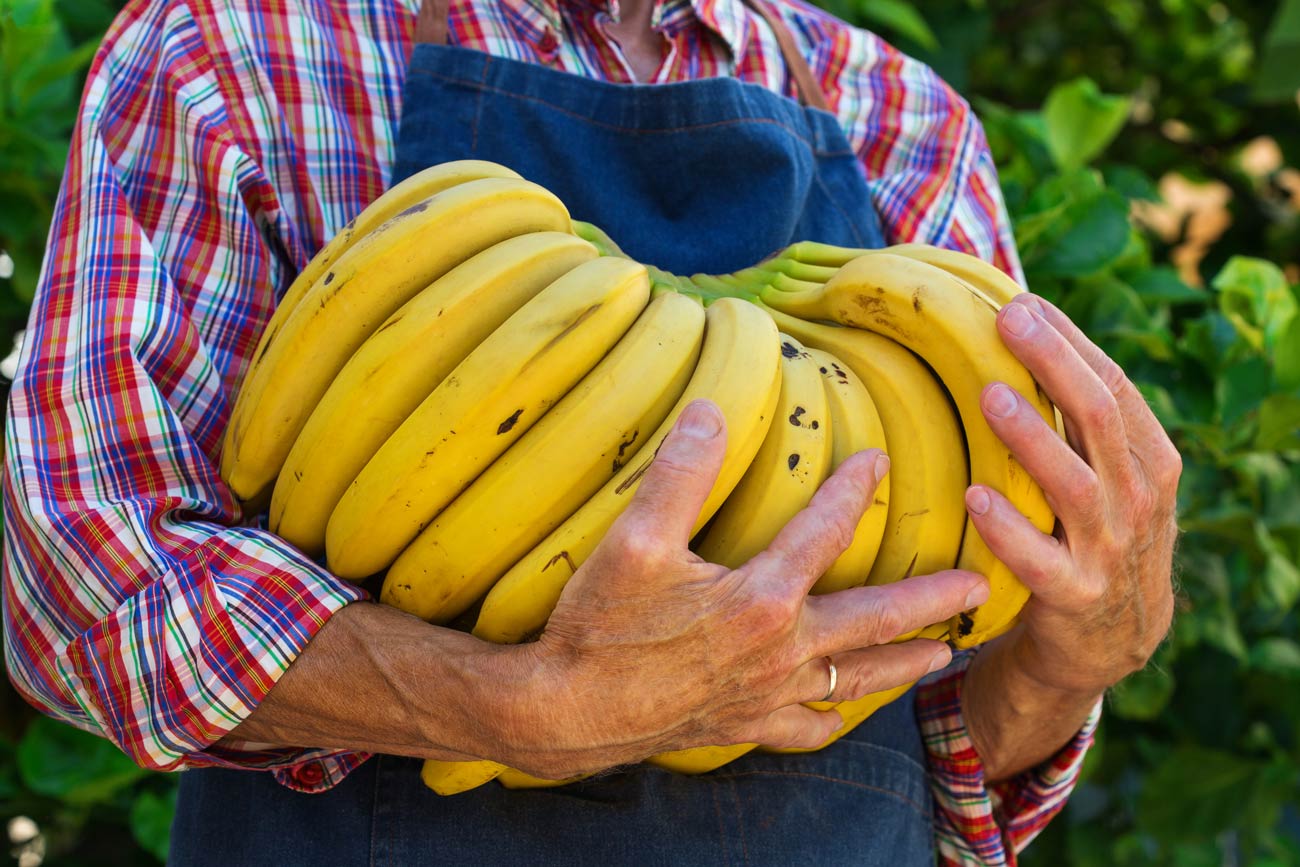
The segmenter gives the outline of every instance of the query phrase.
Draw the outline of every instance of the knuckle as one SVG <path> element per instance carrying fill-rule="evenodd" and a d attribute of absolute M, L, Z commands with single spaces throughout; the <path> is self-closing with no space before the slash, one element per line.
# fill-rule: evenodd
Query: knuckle
<path fill-rule="evenodd" d="M 876 594 L 871 597 L 866 610 L 866 621 L 869 625 L 867 632 L 873 643 L 880 644 L 887 643 L 904 631 L 906 627 L 904 614 L 899 608 L 891 604 L 885 594 Z"/>
<path fill-rule="evenodd" d="M 1101 430 L 1109 427 L 1117 423 L 1119 410 L 1117 402 L 1112 393 L 1108 390 L 1104 394 L 1100 394 L 1089 401 L 1083 408 L 1084 421 L 1092 430 Z"/>
<path fill-rule="evenodd" d="M 620 563 L 634 565 L 646 568 L 653 568 L 663 564 L 666 549 L 657 539 L 639 525 L 634 523 L 626 527 L 610 541 L 610 553 L 617 558 Z"/>
<path fill-rule="evenodd" d="M 1082 509 L 1087 513 L 1091 513 L 1093 508 L 1100 498 L 1100 482 L 1095 474 L 1086 472 L 1078 472 L 1071 475 L 1063 481 L 1064 493 L 1071 504 Z"/>

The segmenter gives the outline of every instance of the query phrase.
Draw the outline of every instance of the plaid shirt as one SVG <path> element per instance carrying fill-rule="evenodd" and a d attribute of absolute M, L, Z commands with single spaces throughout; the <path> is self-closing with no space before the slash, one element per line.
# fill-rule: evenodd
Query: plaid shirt
<path fill-rule="evenodd" d="M 166 770 L 212 765 L 271 768 L 283 784 L 302 790 L 328 789 L 367 756 L 334 750 L 222 749 L 213 744 L 249 714 L 329 615 L 364 596 L 258 526 L 240 525 L 239 509 L 214 469 L 233 394 L 278 294 L 321 244 L 384 189 L 391 163 L 416 0 L 133 0 L 109 32 L 90 72 L 7 418 L 4 505 L 3 612 L 9 677 L 29 701 L 49 714 L 110 739 L 142 766 Z M 929 242 L 977 253 L 1019 276 L 1017 259 L 983 132 L 966 103 L 927 69 L 876 38 L 793 0 L 777 3 L 856 150 L 890 239 Z M 919 712 L 931 759 L 938 848 L 949 863 L 1006 864 L 1061 809 L 1092 737 L 1096 716 L 1054 760 L 990 792 L 964 727 L 958 700 L 962 662 L 921 688 Z M 631 80 L 630 67 L 599 25 L 609 9 L 581 0 L 455 0 L 451 18 L 452 43 L 617 83 Z M 668 43 L 658 82 L 729 74 L 789 95 L 795 93 L 771 30 L 738 0 L 662 0 L 653 21 Z"/>

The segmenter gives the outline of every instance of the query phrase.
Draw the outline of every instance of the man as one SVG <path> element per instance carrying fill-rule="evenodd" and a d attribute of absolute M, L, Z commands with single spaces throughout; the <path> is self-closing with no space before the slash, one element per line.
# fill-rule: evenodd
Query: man
<path fill-rule="evenodd" d="M 981 577 L 955 571 L 808 600 L 805 589 L 842 546 L 888 464 L 877 451 L 850 458 L 768 551 L 737 572 L 700 561 L 686 549 L 689 527 L 717 470 L 726 431 L 707 402 L 686 411 L 621 520 L 575 577 L 539 642 L 499 648 L 376 605 L 240 513 L 214 470 L 232 395 L 276 298 L 317 247 L 392 181 L 433 162 L 460 157 L 492 158 L 555 190 L 577 215 L 604 227 L 636 257 L 682 272 L 735 268 L 798 237 L 870 247 L 908 239 L 962 248 L 1018 271 L 988 152 L 970 109 L 924 67 L 797 0 L 625 0 L 619 8 L 593 0 L 458 1 L 449 10 L 395 2 L 141 0 L 126 8 L 94 63 L 8 418 L 4 602 L 11 679 L 38 708 L 108 737 L 146 767 L 275 768 L 275 775 L 208 768 L 183 776 L 173 863 L 355 863 L 478 860 L 924 864 L 934 859 L 1007 863 L 1063 804 L 1088 745 L 1103 690 L 1143 665 L 1168 628 L 1178 457 L 1131 383 L 1055 308 L 1026 294 L 998 315 L 1000 334 L 1064 413 L 1066 445 L 1009 388 L 993 383 L 982 397 L 988 422 L 1045 490 L 1060 522 L 1055 536 L 1041 535 L 995 491 L 972 486 L 966 506 L 988 544 L 1035 592 L 1019 626 L 880 712 L 835 747 L 805 756 L 750 755 L 706 777 L 680 777 L 642 765 L 562 788 L 514 793 L 493 785 L 441 801 L 419 785 L 414 758 L 491 758 L 548 778 L 596 772 L 672 748 L 742 742 L 814 747 L 839 724 L 802 702 L 850 698 L 914 680 L 949 663 L 948 649 L 925 639 L 890 646 L 893 637 L 977 604 L 988 592 Z"/>

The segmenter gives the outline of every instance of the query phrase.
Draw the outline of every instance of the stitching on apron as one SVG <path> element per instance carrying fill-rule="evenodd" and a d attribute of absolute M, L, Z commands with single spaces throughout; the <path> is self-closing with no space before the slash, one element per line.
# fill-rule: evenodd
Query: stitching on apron
<path fill-rule="evenodd" d="M 819 151 L 812 142 L 786 124 L 769 118 L 746 118 L 656 130 L 634 130 L 590 118 L 534 96 L 515 93 L 476 82 L 444 75 L 425 69 L 412 69 L 411 72 L 455 84 L 467 85 L 505 97 L 544 105 L 559 113 L 595 126 L 617 131 L 633 136 L 672 134 L 689 130 L 703 130 L 747 123 L 760 123 L 776 127 L 807 146 L 815 156 L 822 157 L 855 156 L 852 150 L 830 151 Z"/>
<path fill-rule="evenodd" d="M 825 185 L 824 179 L 819 171 L 813 174 L 818 186 L 823 192 L 834 208 L 843 218 L 853 235 L 859 247 L 865 247 L 866 243 L 861 234 L 857 225 L 842 208 L 836 197 L 832 195 Z M 879 214 L 876 219 L 879 220 Z"/>
<path fill-rule="evenodd" d="M 471 153 L 478 153 L 477 140 L 482 118 L 483 108 L 483 94 L 486 89 L 486 85 L 488 70 L 490 63 L 490 59 L 485 59 L 482 68 L 482 73 L 480 80 L 478 94 L 475 105 L 475 112 L 471 142 Z"/>
<path fill-rule="evenodd" d="M 372 798 L 372 811 L 370 853 L 369 861 L 370 867 L 375 867 L 379 795 L 381 790 L 380 771 L 381 756 L 376 756 L 372 759 L 375 763 L 374 786 Z"/>
<path fill-rule="evenodd" d="M 745 818 L 743 810 L 743 803 L 733 776 L 728 782 L 730 788 L 736 805 L 736 819 L 738 831 L 740 837 L 742 856 L 745 863 L 749 865 L 750 861 L 748 856 L 746 835 L 745 834 Z"/>
<path fill-rule="evenodd" d="M 718 848 L 722 855 L 724 864 L 729 864 L 729 855 L 725 843 L 726 831 L 720 803 L 716 786 L 710 786 L 709 790 L 714 804 L 718 825 L 719 841 Z"/>
<path fill-rule="evenodd" d="M 770 776 L 813 779 L 842 784 L 855 788 L 888 796 L 908 805 L 929 822 L 932 818 L 927 810 L 912 799 L 896 791 L 851 780 L 820 774 L 805 772 L 769 770 L 753 770 L 720 775 L 720 779 L 733 779 L 752 776 Z"/>

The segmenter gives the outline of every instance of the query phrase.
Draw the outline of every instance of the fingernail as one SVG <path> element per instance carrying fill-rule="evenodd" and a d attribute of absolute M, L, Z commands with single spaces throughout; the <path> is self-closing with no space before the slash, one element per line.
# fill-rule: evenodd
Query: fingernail
<path fill-rule="evenodd" d="M 721 426 L 720 413 L 710 401 L 697 400 L 688 405 L 679 419 L 678 426 L 682 433 L 695 438 L 704 440 L 713 438 L 720 432 Z"/>
<path fill-rule="evenodd" d="M 998 417 L 1005 418 L 1014 413 L 1018 404 L 1016 397 L 1012 390 L 1007 386 L 999 383 L 991 387 L 986 394 L 984 399 L 985 405 L 992 414 Z"/>
<path fill-rule="evenodd" d="M 972 487 L 967 490 L 965 497 L 965 501 L 968 509 L 972 512 L 978 515 L 982 515 L 987 512 L 991 504 L 991 499 L 987 491 L 979 487 Z"/>
<path fill-rule="evenodd" d="M 969 591 L 965 601 L 965 606 L 967 609 L 975 607 L 982 604 L 988 600 L 990 591 L 987 582 L 981 581 Z"/>
<path fill-rule="evenodd" d="M 926 674 L 935 672 L 940 670 L 947 666 L 951 660 L 951 652 L 946 648 L 939 651 L 933 658 Z"/>
<path fill-rule="evenodd" d="M 882 454 L 877 457 L 874 468 L 874 474 L 875 478 L 878 483 L 883 480 L 889 471 L 890 463 L 889 458 Z"/>
<path fill-rule="evenodd" d="M 1030 336 L 1037 326 L 1032 315 L 1022 303 L 1008 303 L 1004 309 L 1004 322 L 1008 330 L 1013 334 L 1022 338 Z"/>

